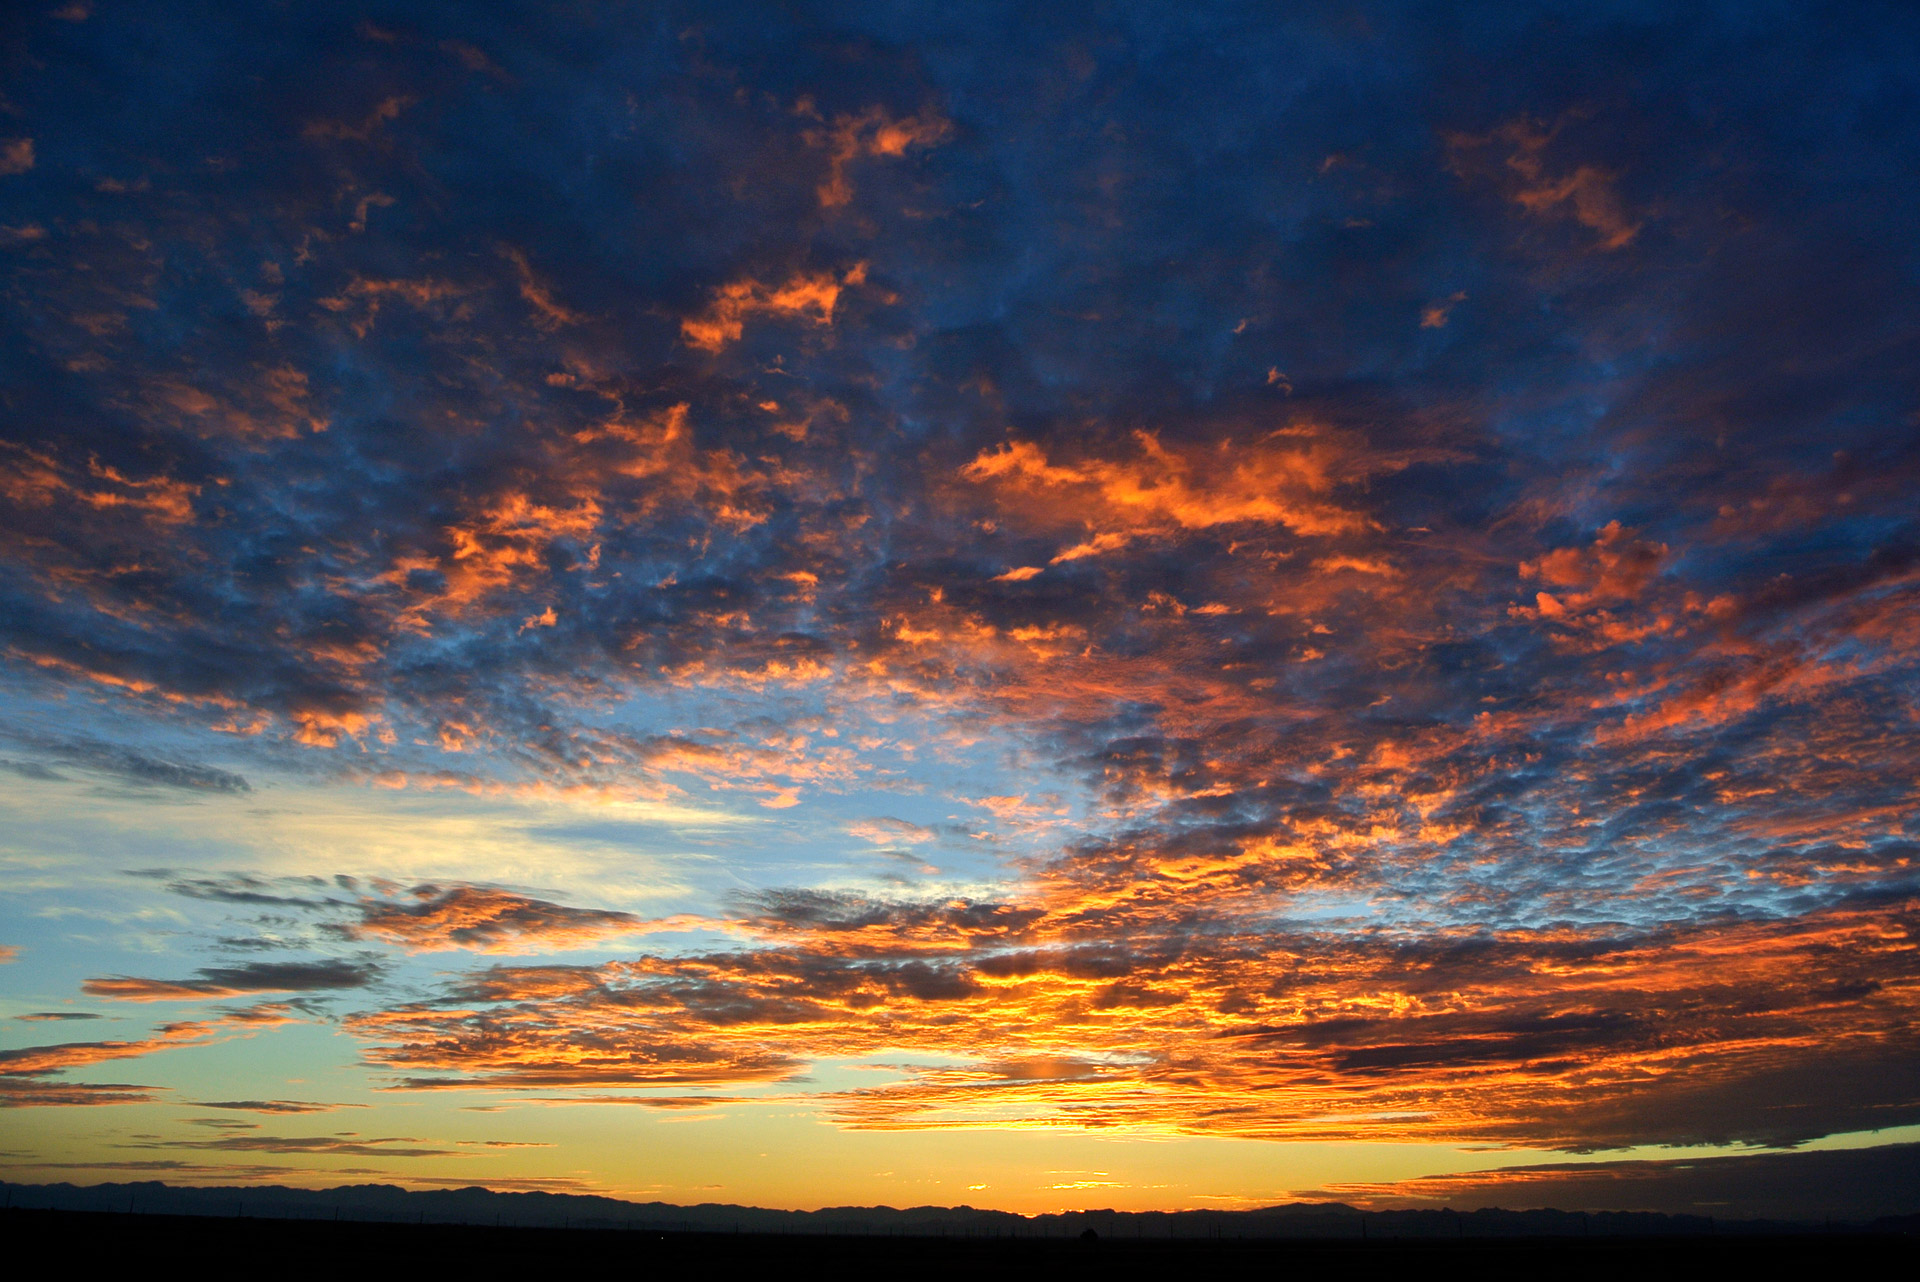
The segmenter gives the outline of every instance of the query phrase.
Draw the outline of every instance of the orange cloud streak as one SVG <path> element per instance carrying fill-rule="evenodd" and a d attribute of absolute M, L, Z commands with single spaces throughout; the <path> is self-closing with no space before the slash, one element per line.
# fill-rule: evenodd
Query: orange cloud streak
<path fill-rule="evenodd" d="M 115 1084 L 64 1082 L 57 1075 L 69 1069 L 134 1058 L 175 1047 L 201 1045 L 296 1021 L 285 1005 L 264 1004 L 208 1019 L 165 1023 L 150 1037 L 136 1040 L 69 1043 L 0 1051 L 0 1107 L 146 1102 L 155 1097 L 148 1088 Z"/>
<path fill-rule="evenodd" d="M 689 346 L 716 354 L 742 337 L 746 320 L 760 315 L 806 319 L 816 326 L 830 326 L 843 288 L 865 283 L 866 264 L 858 264 L 837 279 L 831 271 L 796 274 L 780 285 L 770 285 L 749 277 L 723 285 L 703 312 L 682 321 L 680 333 Z"/>

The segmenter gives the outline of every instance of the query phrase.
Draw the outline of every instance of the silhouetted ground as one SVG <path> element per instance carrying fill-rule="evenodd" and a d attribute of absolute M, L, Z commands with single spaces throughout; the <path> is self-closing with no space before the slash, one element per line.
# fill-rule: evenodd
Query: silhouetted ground
<path fill-rule="evenodd" d="M 42 1261 L 21 1275 L 45 1276 L 51 1269 L 282 1276 L 457 1276 L 468 1269 L 489 1276 L 654 1277 L 689 1270 L 814 1275 L 832 1271 L 867 1277 L 908 1269 L 907 1282 L 928 1278 L 972 1278 L 987 1282 L 1028 1277 L 1197 1279 L 1498 1278 L 1627 1280 L 1667 1277 L 1807 1276 L 1909 1275 L 1920 1239 L 1891 1233 L 1806 1234 L 1790 1236 L 1576 1239 L 1300 1241 L 1248 1240 L 1104 1240 L 731 1234 L 318 1221 L 33 1210 L 0 1211 L 0 1239 L 12 1264 Z"/>

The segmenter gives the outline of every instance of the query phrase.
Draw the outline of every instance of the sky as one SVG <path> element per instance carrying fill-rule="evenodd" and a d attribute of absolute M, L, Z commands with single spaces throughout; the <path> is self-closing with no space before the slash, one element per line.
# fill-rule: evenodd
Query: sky
<path fill-rule="evenodd" d="M 1900 4 L 154 4 L 40 0 L 0 19 L 0 1179 L 552 1188 L 684 1202 L 1171 1208 L 1326 1198 L 1427 1205 L 1476 1178 L 1538 1202 L 1677 1158 L 1870 1149 L 1920 1132 L 1920 13 Z"/>

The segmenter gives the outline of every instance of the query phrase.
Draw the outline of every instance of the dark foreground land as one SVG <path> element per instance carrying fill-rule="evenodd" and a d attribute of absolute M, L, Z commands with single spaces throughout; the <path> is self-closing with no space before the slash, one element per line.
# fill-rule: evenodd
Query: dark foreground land
<path fill-rule="evenodd" d="M 898 1269 L 905 1282 L 928 1278 L 970 1278 L 982 1282 L 1031 1277 L 1268 1279 L 1433 1278 L 1625 1279 L 1761 1276 L 1908 1276 L 1920 1257 L 1920 1238 L 1898 1233 L 1859 1232 L 1781 1236 L 1464 1240 L 1371 1239 L 1367 1241 L 1106 1239 L 792 1235 L 408 1224 L 10 1209 L 0 1213 L 0 1237 L 7 1259 L 57 1262 L 60 1268 L 290 1276 L 415 1277 L 470 1270 L 483 1276 L 588 1274 L 597 1278 L 685 1276 L 683 1270 L 765 1270 L 773 1274 L 881 1276 Z"/>

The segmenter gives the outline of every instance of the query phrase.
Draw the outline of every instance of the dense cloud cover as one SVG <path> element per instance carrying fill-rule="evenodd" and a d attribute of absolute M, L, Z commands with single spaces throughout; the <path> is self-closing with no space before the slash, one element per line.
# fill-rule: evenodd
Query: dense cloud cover
<path fill-rule="evenodd" d="M 79 777 L 166 796 L 248 796 L 268 781 L 613 805 L 716 797 L 755 815 L 840 805 L 898 875 L 860 887 L 795 871 L 671 919 L 546 896 L 498 877 L 369 881 L 350 855 L 298 878 L 161 870 L 144 890 L 275 917 L 290 955 L 86 983 L 103 1002 L 309 995 L 164 1026 L 149 1039 L 0 1051 L 0 1105 L 144 1099 L 143 1088 L 69 1082 L 66 1069 L 290 1021 L 328 995 L 380 1081 L 408 1090 L 587 1092 L 784 1082 L 828 1057 L 940 1055 L 884 1087 L 818 1094 L 846 1127 L 1066 1124 L 1277 1138 L 1368 1136 L 1591 1149 L 1646 1143 L 1769 1142 L 1920 1121 L 1920 819 L 1913 762 L 1920 703 L 1919 21 L 1907 7 L 1374 6 L 479 5 L 78 6 L 6 19 L 0 183 L 0 764 L 26 788 Z M 1002 786 L 939 797 L 966 822 L 896 817 L 963 768 Z M 928 880 L 962 846 L 995 861 L 966 887 Z M 295 1141 L 222 1136 L 196 1148 L 278 1151 Z M 390 970 L 414 953 L 440 953 L 437 978 Z"/>

